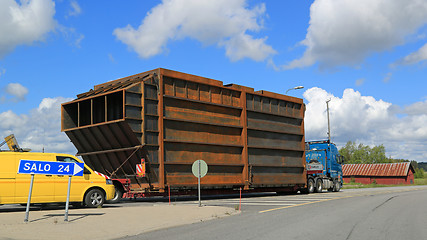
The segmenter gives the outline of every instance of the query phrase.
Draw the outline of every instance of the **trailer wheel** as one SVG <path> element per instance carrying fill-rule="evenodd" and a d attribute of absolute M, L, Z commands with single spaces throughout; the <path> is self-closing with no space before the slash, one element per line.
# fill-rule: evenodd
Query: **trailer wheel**
<path fill-rule="evenodd" d="M 105 201 L 105 197 L 102 191 L 98 189 L 92 189 L 86 194 L 85 199 L 85 205 L 91 208 L 96 208 L 103 205 Z"/>
<path fill-rule="evenodd" d="M 307 184 L 308 192 L 309 194 L 314 192 L 315 187 L 314 180 L 311 178 L 309 178 Z"/>
<path fill-rule="evenodd" d="M 320 193 L 321 193 L 323 189 L 322 182 L 322 181 L 319 177 L 316 181 L 315 192 Z"/>
<path fill-rule="evenodd" d="M 341 188 L 341 185 L 339 181 L 335 181 L 334 183 L 333 190 L 335 192 L 339 192 Z"/>
<path fill-rule="evenodd" d="M 113 198 L 113 199 L 107 201 L 107 203 L 112 203 L 110 204 L 119 203 L 121 200 L 124 192 L 122 188 L 115 186 L 115 194 Z"/>

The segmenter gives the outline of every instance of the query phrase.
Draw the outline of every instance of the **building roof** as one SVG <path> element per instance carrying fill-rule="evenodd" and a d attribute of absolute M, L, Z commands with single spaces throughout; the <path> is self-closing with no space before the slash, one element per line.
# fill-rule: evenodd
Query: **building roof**
<path fill-rule="evenodd" d="M 410 162 L 405 162 L 401 163 L 392 163 L 370 164 L 345 164 L 342 166 L 343 176 L 385 176 L 383 177 L 390 176 L 407 176 L 410 168 L 414 173 L 414 170 Z"/>

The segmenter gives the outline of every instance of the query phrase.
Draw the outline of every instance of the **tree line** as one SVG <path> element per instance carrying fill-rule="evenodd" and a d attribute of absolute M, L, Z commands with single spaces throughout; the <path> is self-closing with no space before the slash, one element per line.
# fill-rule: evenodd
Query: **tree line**
<path fill-rule="evenodd" d="M 413 160 L 412 161 L 404 159 L 398 159 L 388 158 L 386 155 L 385 147 L 382 145 L 370 147 L 361 143 L 358 144 L 352 141 L 348 141 L 345 146 L 339 149 L 339 154 L 343 156 L 345 160 L 345 164 L 366 164 L 385 163 L 389 163 L 410 162 L 414 168 L 415 171 L 414 176 L 416 178 L 424 178 L 424 170 L 420 169 L 417 162 Z"/>

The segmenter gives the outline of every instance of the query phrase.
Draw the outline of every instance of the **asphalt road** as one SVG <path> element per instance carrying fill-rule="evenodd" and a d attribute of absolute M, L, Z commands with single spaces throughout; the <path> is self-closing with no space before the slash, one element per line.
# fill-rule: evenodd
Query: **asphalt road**
<path fill-rule="evenodd" d="M 389 240 L 398 239 L 427 239 L 427 229 L 424 225 L 427 221 L 427 208 L 425 203 L 427 199 L 427 187 L 406 187 L 347 190 L 337 193 L 324 193 L 308 195 L 297 195 L 277 196 L 270 194 L 258 196 L 248 196 L 242 199 L 242 214 L 230 217 L 194 224 L 141 234 L 137 236 L 122 238 L 120 240 L 153 239 L 173 239 L 177 240 L 200 239 L 206 240 L 215 239 L 297 239 L 312 240 L 326 239 L 330 240 L 357 239 L 385 239 Z M 234 206 L 240 203 L 240 199 L 228 198 L 204 199 L 203 204 L 208 205 L 215 205 Z M 194 204 L 198 201 L 178 201 L 173 204 Z M 135 204 L 152 204 L 149 202 L 136 202 Z"/>

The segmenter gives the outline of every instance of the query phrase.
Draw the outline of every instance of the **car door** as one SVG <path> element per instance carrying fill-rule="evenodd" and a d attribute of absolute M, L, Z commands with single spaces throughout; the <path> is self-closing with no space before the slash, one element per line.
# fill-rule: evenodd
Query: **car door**
<path fill-rule="evenodd" d="M 16 166 L 16 160 L 14 156 L 14 154 L 8 153 L 0 153 L 0 160 L 2 164 L 1 168 L 0 169 L 0 204 L 14 203 L 15 199 L 15 181 L 17 173 Z"/>
<path fill-rule="evenodd" d="M 84 176 L 71 176 L 71 182 L 70 201 L 83 201 L 82 196 L 87 184 L 87 181 Z M 67 197 L 69 176 L 61 175 L 57 175 L 55 181 L 55 201 L 60 202 L 65 202 Z M 56 156 L 56 161 L 61 162 L 65 162 L 80 163 L 75 159 L 68 156 Z"/>

